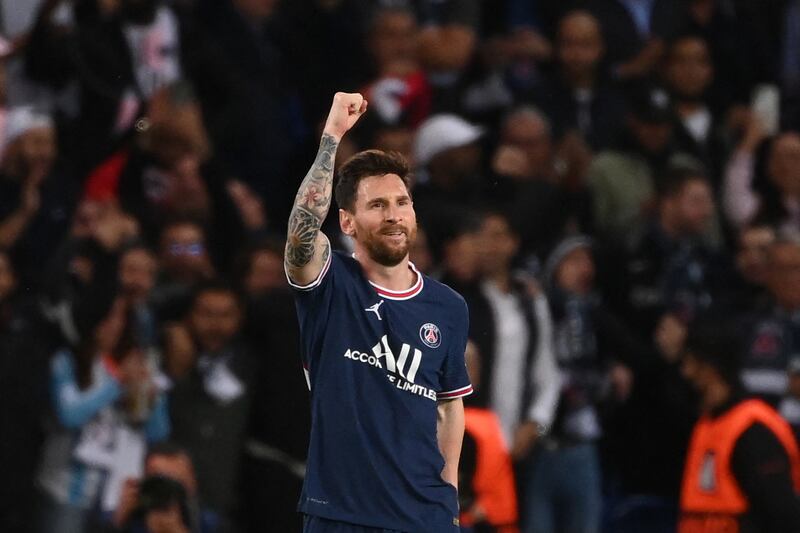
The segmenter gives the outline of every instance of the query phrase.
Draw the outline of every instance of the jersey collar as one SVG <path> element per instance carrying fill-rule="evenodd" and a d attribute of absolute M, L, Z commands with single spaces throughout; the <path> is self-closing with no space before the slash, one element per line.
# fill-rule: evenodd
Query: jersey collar
<path fill-rule="evenodd" d="M 422 274 L 417 269 L 415 265 L 410 261 L 408 261 L 409 267 L 416 275 L 416 281 L 409 289 L 398 291 L 389 289 L 367 280 L 369 283 L 378 294 L 383 297 L 392 300 L 407 300 L 412 298 L 422 291 L 424 283 Z M 355 254 L 351 255 L 355 258 Z"/>

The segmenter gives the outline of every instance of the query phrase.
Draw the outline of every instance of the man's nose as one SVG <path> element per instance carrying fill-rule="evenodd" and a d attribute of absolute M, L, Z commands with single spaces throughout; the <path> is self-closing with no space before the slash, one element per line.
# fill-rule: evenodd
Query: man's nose
<path fill-rule="evenodd" d="M 397 207 L 398 206 L 390 205 L 385 209 L 384 215 L 387 222 L 398 222 L 403 219 L 400 211 Z"/>

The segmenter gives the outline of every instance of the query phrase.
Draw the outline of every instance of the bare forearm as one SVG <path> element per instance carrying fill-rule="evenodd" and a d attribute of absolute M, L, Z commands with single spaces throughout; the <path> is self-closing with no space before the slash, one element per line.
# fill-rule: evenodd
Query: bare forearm
<path fill-rule="evenodd" d="M 461 399 L 441 401 L 438 406 L 437 435 L 440 450 L 445 461 L 445 465 L 442 474 L 443 479 L 456 487 L 458 486 L 458 465 L 464 433 L 464 414 L 463 403 Z"/>
<path fill-rule="evenodd" d="M 298 191 L 288 224 L 288 229 L 285 259 L 288 268 L 301 268 L 309 264 L 314 256 L 316 239 L 330 207 L 333 187 L 333 171 L 335 155 L 339 142 L 333 135 L 323 134 L 318 153 L 313 165 L 304 179 Z"/>

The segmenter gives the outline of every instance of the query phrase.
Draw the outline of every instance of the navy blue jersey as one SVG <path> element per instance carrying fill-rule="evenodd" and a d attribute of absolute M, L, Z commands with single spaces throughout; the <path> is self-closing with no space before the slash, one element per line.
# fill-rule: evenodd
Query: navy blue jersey
<path fill-rule="evenodd" d="M 334 251 L 316 281 L 304 287 L 294 285 L 302 339 L 302 355 L 311 393 L 312 423 L 307 472 L 299 506 L 301 512 L 333 520 L 412 533 L 458 532 L 457 490 L 441 478 L 444 461 L 437 443 L 437 400 L 460 398 L 472 392 L 464 361 L 469 316 L 464 300 L 450 288 L 415 271 L 418 280 L 410 290 L 400 292 L 387 290 L 368 281 L 358 261 Z"/>

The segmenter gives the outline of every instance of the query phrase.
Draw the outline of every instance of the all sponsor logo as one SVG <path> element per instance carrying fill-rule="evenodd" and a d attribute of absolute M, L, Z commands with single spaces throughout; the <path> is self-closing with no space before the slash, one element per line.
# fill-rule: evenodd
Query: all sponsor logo
<path fill-rule="evenodd" d="M 387 378 L 397 389 L 436 401 L 437 397 L 435 391 L 415 382 L 422 360 L 422 352 L 406 343 L 402 344 L 398 355 L 389 345 L 388 338 L 385 334 L 376 345 L 372 347 L 371 353 L 363 351 L 348 349 L 344 354 L 345 358 L 362 364 L 366 364 L 375 368 L 385 369 Z"/>

